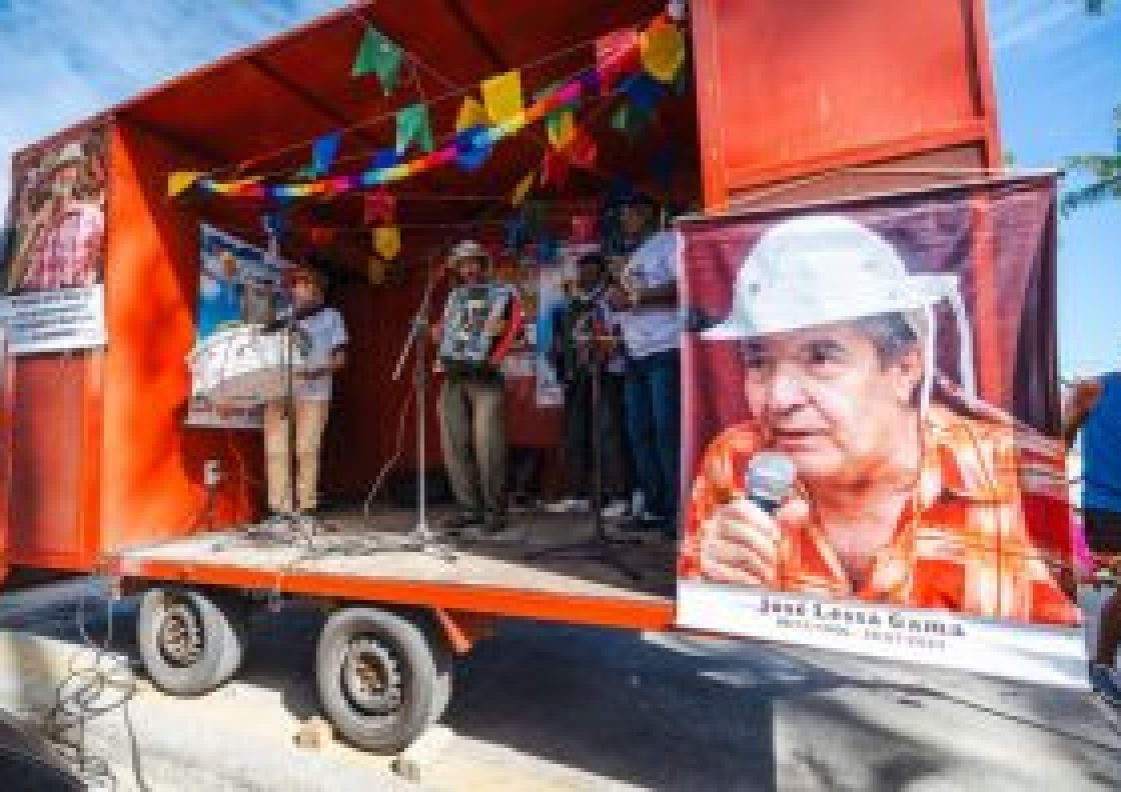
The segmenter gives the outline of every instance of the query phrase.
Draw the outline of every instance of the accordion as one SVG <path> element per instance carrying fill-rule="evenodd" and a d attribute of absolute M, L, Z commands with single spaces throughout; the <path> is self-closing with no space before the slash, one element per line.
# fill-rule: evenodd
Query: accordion
<path fill-rule="evenodd" d="M 496 369 L 518 329 L 514 320 L 515 289 L 505 284 L 480 284 L 460 287 L 451 292 L 448 298 L 437 356 L 443 368 L 449 375 L 492 372 Z M 511 321 L 501 336 L 487 334 L 486 327 L 489 322 L 506 318 L 509 311 Z"/>

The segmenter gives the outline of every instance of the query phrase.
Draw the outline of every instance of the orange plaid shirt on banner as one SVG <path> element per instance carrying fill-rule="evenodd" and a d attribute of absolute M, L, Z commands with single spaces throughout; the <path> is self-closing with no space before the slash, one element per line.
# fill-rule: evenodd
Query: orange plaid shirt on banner
<path fill-rule="evenodd" d="M 1078 624 L 1080 614 L 1051 571 L 1068 567 L 1070 559 L 1040 550 L 1029 539 L 1025 518 L 1048 521 L 1065 536 L 1070 530 L 1062 445 L 1026 429 L 961 416 L 935 405 L 924 420 L 922 467 L 910 505 L 904 510 L 891 541 L 875 555 L 866 583 L 856 588 L 812 517 L 798 525 L 785 527 L 778 554 L 778 590 L 917 608 L 939 608 L 979 617 L 1053 624 Z M 699 557 L 704 523 L 718 506 L 744 495 L 745 470 L 752 456 L 762 448 L 760 431 L 748 421 L 725 430 L 712 441 L 700 463 L 687 508 L 679 574 L 685 578 L 702 578 Z"/>

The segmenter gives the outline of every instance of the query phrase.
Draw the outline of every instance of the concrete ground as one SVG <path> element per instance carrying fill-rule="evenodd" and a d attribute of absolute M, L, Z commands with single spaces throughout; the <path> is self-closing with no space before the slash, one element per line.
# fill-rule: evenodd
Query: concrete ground
<path fill-rule="evenodd" d="M 1121 731 L 1098 703 L 1083 695 L 817 651 L 680 635 L 647 635 L 521 622 L 508 624 L 457 665 L 455 696 L 443 723 L 414 752 L 419 784 L 394 776 L 390 758 L 369 756 L 333 741 L 311 750 L 292 741 L 301 725 L 318 714 L 310 675 L 319 615 L 296 608 L 256 619 L 248 663 L 235 682 L 201 699 L 179 700 L 143 688 L 122 707 L 94 720 L 86 730 L 90 754 L 106 758 L 122 790 L 543 790 L 873 790 L 1115 790 L 1121 787 Z M 84 580 L 28 587 L 0 596 L 0 706 L 36 721 L 51 707 L 55 687 L 71 668 L 92 662 L 92 654 L 81 651 L 73 620 L 77 597 L 94 586 Z M 119 637 L 131 630 L 131 609 L 126 602 L 113 621 Z M 110 703 L 122 697 L 110 689 L 99 700 Z"/>

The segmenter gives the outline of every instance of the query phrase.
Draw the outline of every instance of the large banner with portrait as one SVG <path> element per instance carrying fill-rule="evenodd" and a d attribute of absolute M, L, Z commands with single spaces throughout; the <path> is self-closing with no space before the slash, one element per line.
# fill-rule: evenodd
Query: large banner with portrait
<path fill-rule="evenodd" d="M 1046 176 L 681 223 L 683 296 L 691 322 L 683 346 L 683 538 L 679 564 L 678 622 L 681 626 L 949 666 L 1048 683 L 1085 685 L 1085 657 L 1073 589 L 1074 551 L 1059 422 L 1055 338 L 1055 185 Z"/>
<path fill-rule="evenodd" d="M 291 265 L 271 252 L 246 242 L 220 229 L 205 224 L 200 226 L 200 277 L 195 346 L 191 355 L 192 393 L 186 420 L 187 425 L 198 427 L 256 429 L 263 428 L 263 407 L 259 405 L 216 405 L 210 401 L 201 385 L 207 380 L 207 366 L 225 366 L 236 348 L 259 341 L 245 334 L 250 327 L 270 322 L 287 306 L 282 274 Z M 268 372 L 245 370 L 244 376 L 268 375 Z"/>
<path fill-rule="evenodd" d="M 8 332 L 11 353 L 16 355 L 100 346 L 105 343 L 104 300 L 102 278 L 104 269 L 107 172 L 107 127 L 100 122 L 66 133 L 63 137 L 17 154 L 13 161 L 11 198 L 8 211 L 9 234 L 5 244 L 0 317 Z"/>

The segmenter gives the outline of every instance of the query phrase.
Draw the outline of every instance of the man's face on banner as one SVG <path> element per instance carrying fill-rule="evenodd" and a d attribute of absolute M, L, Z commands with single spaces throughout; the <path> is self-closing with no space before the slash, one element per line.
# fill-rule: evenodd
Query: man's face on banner
<path fill-rule="evenodd" d="M 921 357 L 915 347 L 891 360 L 885 360 L 872 339 L 857 323 L 848 322 L 783 332 L 745 340 L 745 394 L 749 412 L 773 449 L 791 457 L 800 477 L 807 480 L 845 478 L 873 470 L 877 459 L 885 459 L 904 432 L 915 432 L 916 411 L 911 399 L 922 372 Z"/>

